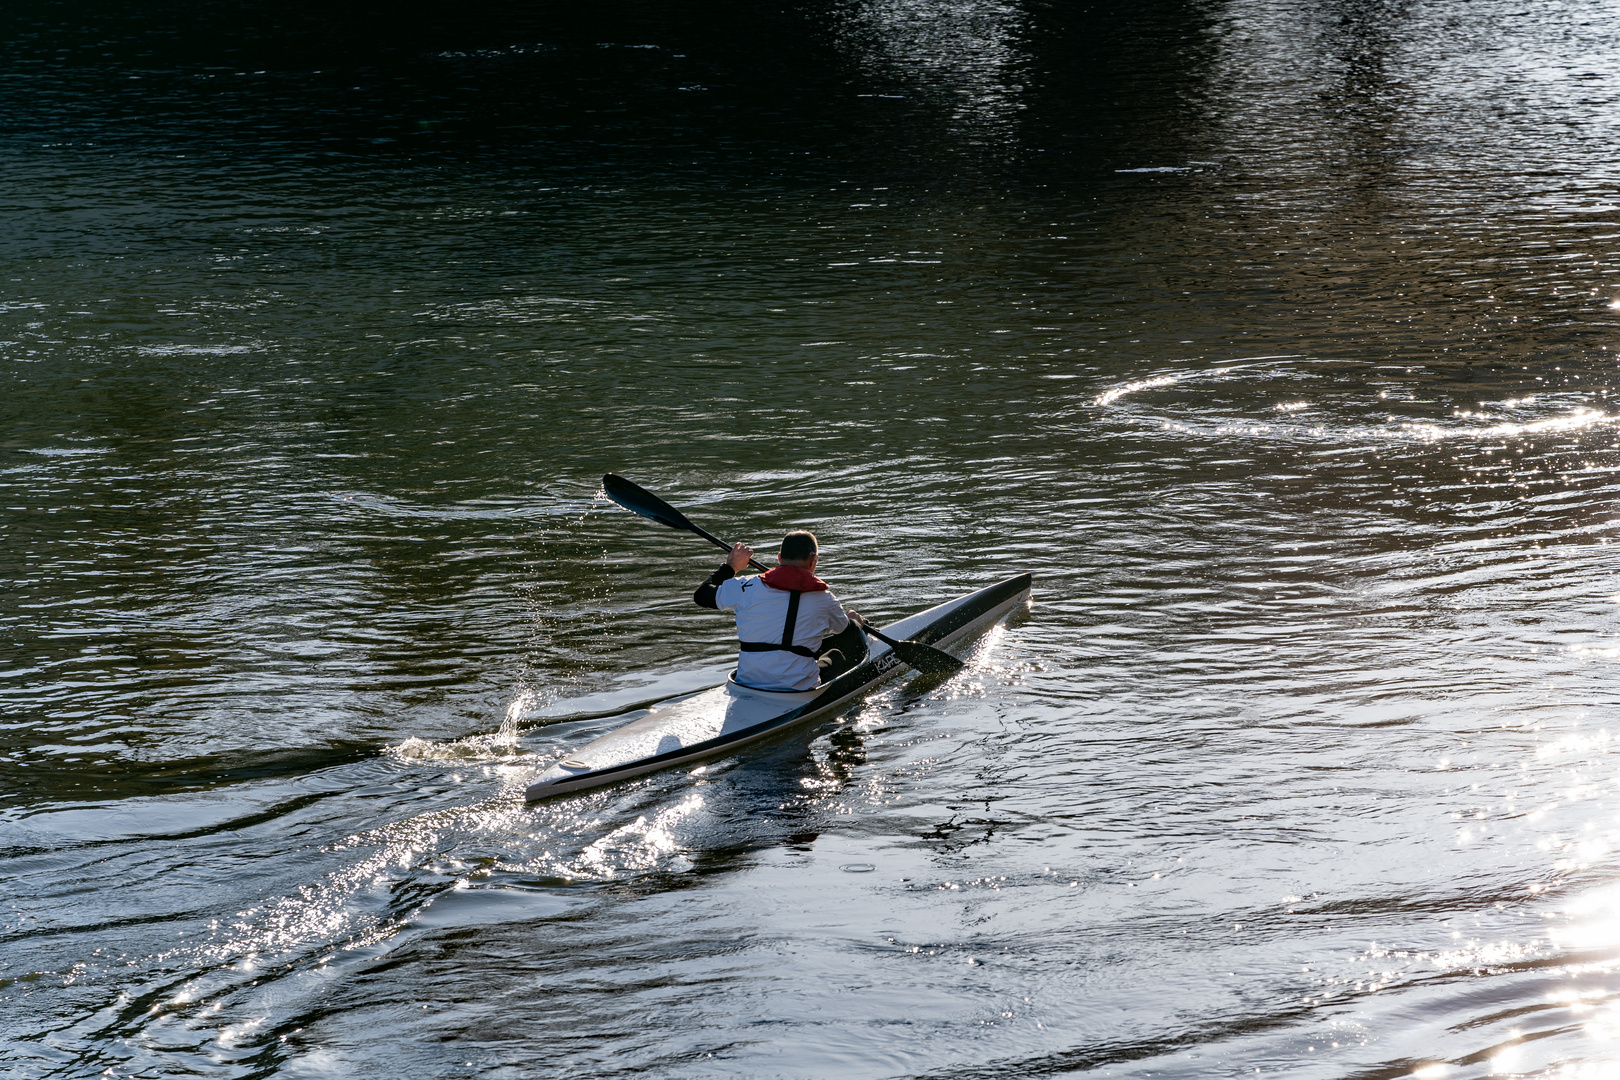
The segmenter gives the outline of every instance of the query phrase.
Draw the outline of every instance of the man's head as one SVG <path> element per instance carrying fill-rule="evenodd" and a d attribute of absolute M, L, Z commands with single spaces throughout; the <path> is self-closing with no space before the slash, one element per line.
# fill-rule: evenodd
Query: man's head
<path fill-rule="evenodd" d="M 784 538 L 779 549 L 778 563 L 800 566 L 812 570 L 817 560 L 818 548 L 816 537 L 808 531 L 799 530 L 788 533 Z"/>

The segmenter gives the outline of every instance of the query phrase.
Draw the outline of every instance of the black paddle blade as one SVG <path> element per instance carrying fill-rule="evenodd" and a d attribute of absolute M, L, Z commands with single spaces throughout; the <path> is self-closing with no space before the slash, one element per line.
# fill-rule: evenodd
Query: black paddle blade
<path fill-rule="evenodd" d="M 891 647 L 900 659 L 923 675 L 942 675 L 956 672 L 965 666 L 964 662 L 938 649 L 919 642 L 900 640 L 892 643 Z"/>
<path fill-rule="evenodd" d="M 896 640 L 879 630 L 863 619 L 856 622 L 864 632 L 888 645 L 901 660 L 924 675 L 943 675 L 953 673 L 964 667 L 964 662 L 932 646 L 919 642 L 907 640 Z"/>
<path fill-rule="evenodd" d="M 630 481 L 615 474 L 609 473 L 603 476 L 603 488 L 608 498 L 629 511 L 676 529 L 698 532 L 697 528 L 680 512 L 656 496 Z"/>

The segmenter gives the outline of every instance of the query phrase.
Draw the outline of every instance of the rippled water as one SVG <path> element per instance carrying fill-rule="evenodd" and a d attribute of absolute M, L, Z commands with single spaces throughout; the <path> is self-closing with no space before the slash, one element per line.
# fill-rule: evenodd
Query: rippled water
<path fill-rule="evenodd" d="M 786 7 L 261 5 L 5 5 L 0 28 L 0 643 L 0 1062 L 11 1077 L 156 1076 L 1193 1077 L 1610 1076 L 1620 1063 L 1620 822 L 1615 801 L 1617 348 L 1620 253 L 1620 32 L 1607 9 L 1572 3 L 1236 0 L 1085 7 L 1015 0 L 871 0 Z M 710 768 L 525 807 L 521 788 L 542 766 L 656 701 L 724 677 L 730 629 L 688 599 L 716 553 L 599 499 L 606 469 L 638 479 L 720 534 L 764 544 L 795 525 L 819 531 L 826 573 L 849 604 L 888 621 L 1022 569 L 1036 573 L 1035 606 L 981 640 L 961 677 L 885 690 L 843 718 Z"/>

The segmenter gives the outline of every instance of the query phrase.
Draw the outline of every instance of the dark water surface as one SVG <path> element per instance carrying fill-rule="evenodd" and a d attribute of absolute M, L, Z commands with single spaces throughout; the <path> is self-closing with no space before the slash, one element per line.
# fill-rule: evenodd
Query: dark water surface
<path fill-rule="evenodd" d="M 1606 8 L 1564 0 L 1149 0 L 1128 4 L 961 0 L 674 4 L 8 3 L 0 11 L 0 1061 L 6 1077 L 1322 1077 L 1594 1077 L 1620 1074 L 1620 827 L 1615 556 L 1620 325 L 1620 25 Z M 520 791 L 541 767 L 654 700 L 713 682 L 726 668 L 729 626 L 687 599 L 717 553 L 605 504 L 596 478 L 626 472 L 722 534 L 764 544 L 796 525 L 821 533 L 824 570 L 849 604 L 887 621 L 1023 569 L 1036 573 L 1036 606 L 984 639 L 965 674 L 936 687 L 892 686 L 843 718 L 693 776 L 675 772 L 528 808 Z"/>

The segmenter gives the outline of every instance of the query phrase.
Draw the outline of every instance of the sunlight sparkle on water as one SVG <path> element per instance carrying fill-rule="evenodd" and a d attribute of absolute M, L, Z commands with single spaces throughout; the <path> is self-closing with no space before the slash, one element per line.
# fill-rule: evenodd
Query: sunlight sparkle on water
<path fill-rule="evenodd" d="M 1620 885 L 1611 885 L 1588 891 L 1574 898 L 1564 907 L 1563 913 L 1570 921 L 1550 931 L 1550 938 L 1562 948 L 1584 950 L 1617 950 L 1617 955 L 1612 959 L 1620 960 Z"/>
<path fill-rule="evenodd" d="M 584 849 L 572 871 L 574 875 L 605 880 L 615 878 L 620 871 L 653 869 L 680 870 L 689 869 L 691 864 L 682 853 L 682 846 L 673 829 L 705 808 L 705 800 L 701 794 L 692 793 L 676 805 L 657 812 L 650 817 L 644 816 L 607 834 Z"/>
<path fill-rule="evenodd" d="M 1620 1061 L 1590 1061 L 1564 1066 L 1548 1074 L 1549 1080 L 1620 1080 Z"/>

